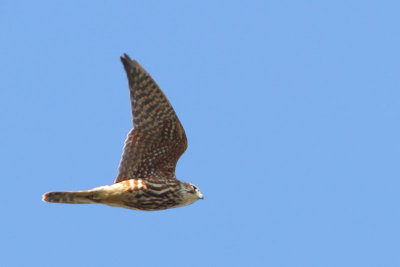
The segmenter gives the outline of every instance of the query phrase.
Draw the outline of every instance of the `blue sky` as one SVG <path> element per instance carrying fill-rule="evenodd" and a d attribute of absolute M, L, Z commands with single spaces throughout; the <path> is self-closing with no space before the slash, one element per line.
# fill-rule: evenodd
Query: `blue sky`
<path fill-rule="evenodd" d="M 400 156 L 400 70 L 399 3 L 395 1 L 73 1 L 0 1 L 0 57 L 0 120 L 1 124 L 0 155 L 2 179 L 0 234 L 0 266 L 306 266 L 400 266 L 399 160 Z M 124 52 L 139 61 L 157 81 L 173 105 L 187 133 L 189 148 L 178 163 L 177 178 L 197 184 L 206 198 L 188 207 L 157 212 L 142 212 L 97 205 L 60 205 L 41 202 L 41 195 L 46 191 L 86 189 L 112 183 L 116 176 L 124 140 L 132 125 L 126 77 L 119 59 Z"/>

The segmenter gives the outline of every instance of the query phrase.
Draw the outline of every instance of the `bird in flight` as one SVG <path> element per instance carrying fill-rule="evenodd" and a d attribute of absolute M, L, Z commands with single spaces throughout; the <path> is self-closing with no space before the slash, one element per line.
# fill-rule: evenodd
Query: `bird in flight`
<path fill-rule="evenodd" d="M 133 127 L 126 139 L 120 164 L 118 170 L 118 174 L 114 184 L 97 187 L 90 190 L 58 192 L 48 192 L 43 195 L 43 201 L 49 202 L 79 204 L 97 203 L 138 210 L 152 211 L 185 206 L 203 198 L 202 194 L 196 186 L 190 183 L 179 181 L 175 175 L 177 161 L 187 148 L 187 140 L 185 132 L 172 106 L 160 88 L 143 67 L 136 61 L 125 54 L 120 58 L 126 71 L 129 85 L 133 120 Z"/>

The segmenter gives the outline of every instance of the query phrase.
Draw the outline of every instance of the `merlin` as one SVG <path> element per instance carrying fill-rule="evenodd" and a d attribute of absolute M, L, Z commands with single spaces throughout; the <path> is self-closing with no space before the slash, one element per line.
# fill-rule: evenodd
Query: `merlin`
<path fill-rule="evenodd" d="M 43 195 L 43 201 L 47 202 L 80 204 L 97 203 L 138 210 L 153 211 L 186 206 L 204 197 L 196 186 L 190 183 L 179 181 L 175 175 L 175 170 L 178 160 L 187 148 L 187 140 L 185 132 L 173 108 L 167 98 L 157 84 L 142 66 L 125 54 L 121 58 L 128 79 L 133 120 L 133 129 L 128 133 L 118 171 L 114 184 L 97 187 L 90 190 L 59 192 L 48 192 Z"/>

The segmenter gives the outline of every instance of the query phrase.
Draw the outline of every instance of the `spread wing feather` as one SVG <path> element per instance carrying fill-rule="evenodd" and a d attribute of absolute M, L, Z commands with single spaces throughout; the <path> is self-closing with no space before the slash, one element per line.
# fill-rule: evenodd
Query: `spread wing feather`
<path fill-rule="evenodd" d="M 133 119 L 133 128 L 129 133 L 126 139 L 122 157 L 115 182 L 136 178 L 146 179 L 170 179 L 175 177 L 175 168 L 178 160 L 187 148 L 187 139 L 183 128 L 180 122 L 167 98 L 153 79 L 139 63 L 125 55 L 120 58 L 127 74 L 129 85 Z"/>

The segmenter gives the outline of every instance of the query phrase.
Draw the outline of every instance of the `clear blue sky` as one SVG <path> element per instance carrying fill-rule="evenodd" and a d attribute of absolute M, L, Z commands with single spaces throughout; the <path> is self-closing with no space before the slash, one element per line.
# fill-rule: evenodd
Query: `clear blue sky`
<path fill-rule="evenodd" d="M 399 1 L 86 1 L 39 1 L 1 1 L 0 6 L 0 128 L 0 160 L 2 180 L 0 234 L 0 266 L 241 266 L 400 266 L 400 179 L 400 34 Z M 126 77 L 119 59 L 124 52 L 136 59 L 151 73 L 171 101 L 187 133 L 190 146 L 179 162 L 176 177 L 198 185 L 206 199 L 187 207 L 157 212 L 143 212 L 97 205 L 60 205 L 41 202 L 41 195 L 46 191 L 86 189 L 112 183 L 116 176 L 124 139 L 131 126 L 131 117 Z"/>

